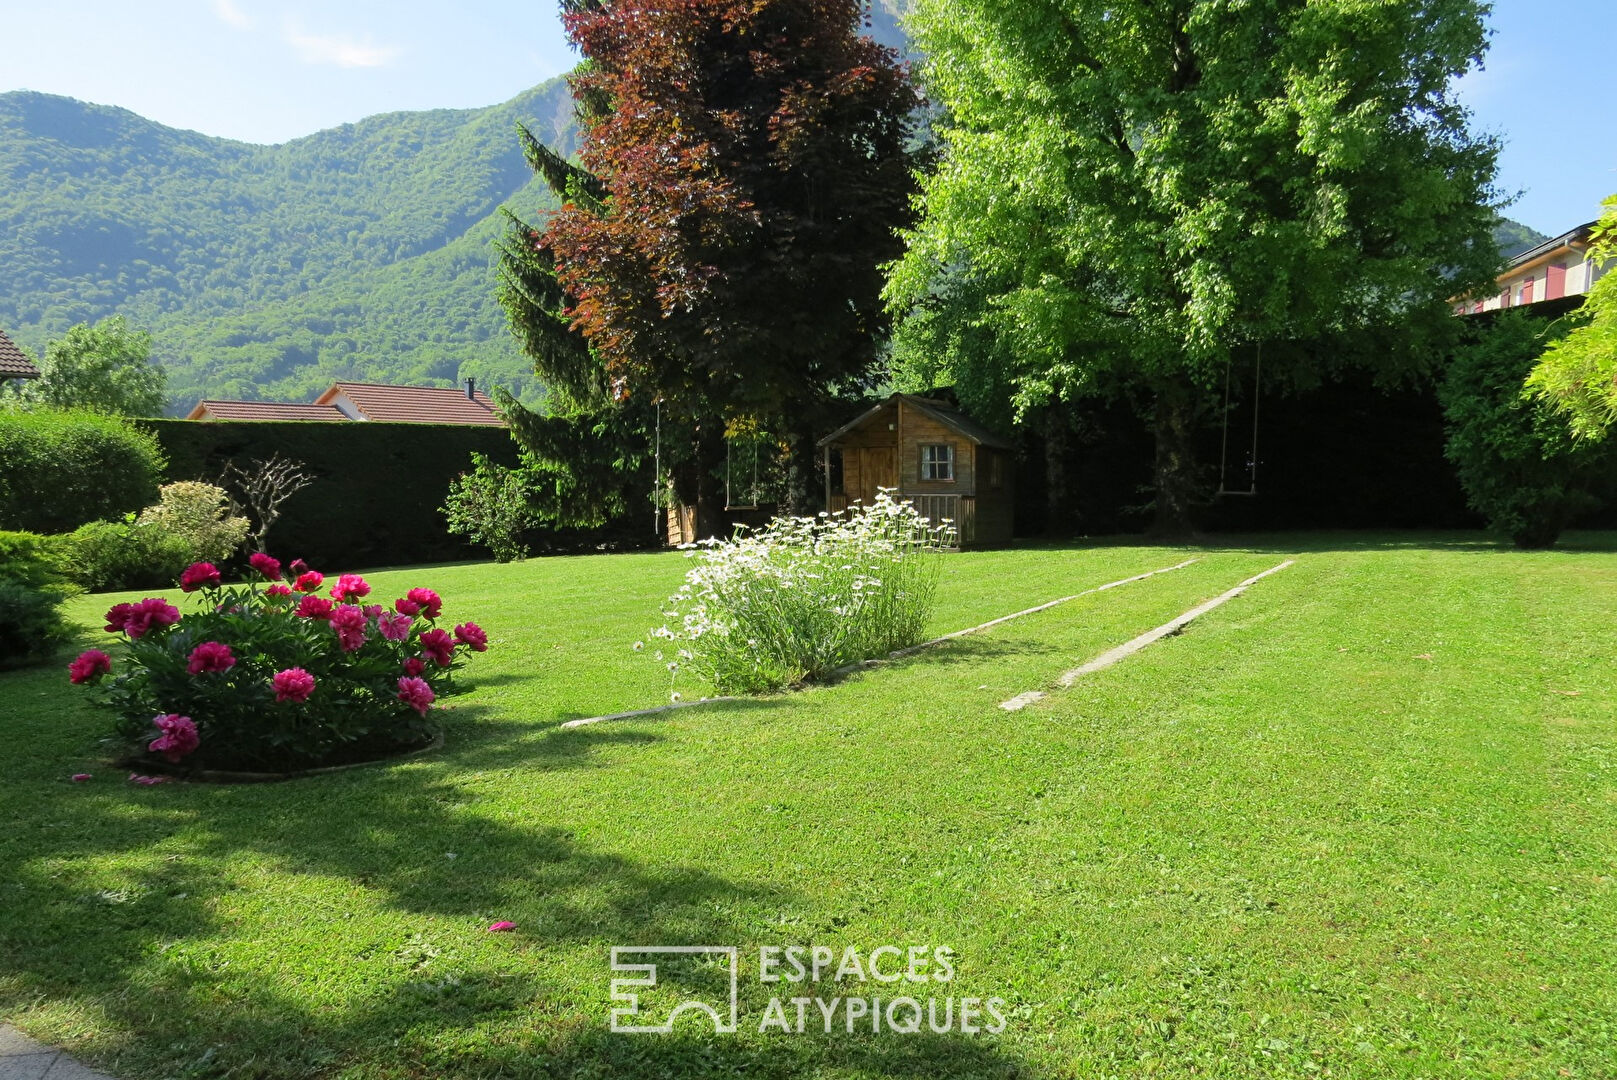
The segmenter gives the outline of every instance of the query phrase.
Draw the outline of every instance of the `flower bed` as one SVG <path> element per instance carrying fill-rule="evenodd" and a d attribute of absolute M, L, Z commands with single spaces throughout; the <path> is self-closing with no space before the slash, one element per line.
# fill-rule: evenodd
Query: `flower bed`
<path fill-rule="evenodd" d="M 73 684 L 102 684 L 102 701 L 117 714 L 117 731 L 136 743 L 143 767 L 169 770 L 286 771 L 386 757 L 427 746 L 439 732 L 432 714 L 436 700 L 453 690 L 452 674 L 465 653 L 486 651 L 487 637 L 474 622 L 441 629 L 442 600 L 432 589 L 413 588 L 390 607 L 365 603 L 372 589 L 359 575 L 343 574 L 327 591 L 325 576 L 295 561 L 286 575 L 277 559 L 258 553 L 249 559 L 260 581 L 226 587 L 212 563 L 194 563 L 181 575 L 180 588 L 198 599 L 198 608 L 187 615 L 159 596 L 114 606 L 106 615 L 106 630 L 124 637 L 127 659 L 117 672 L 111 655 L 89 649 L 69 666 Z"/>
<path fill-rule="evenodd" d="M 707 678 L 720 690 L 756 692 L 782 688 L 824 676 L 841 666 L 878 657 L 921 641 L 932 607 L 942 550 L 954 541 L 950 523 L 933 526 L 907 503 L 895 501 L 883 491 L 874 502 L 837 515 L 774 519 L 766 529 L 728 541 L 705 540 L 687 553 L 698 563 L 662 614 L 670 622 L 650 632 L 675 654 L 656 653 L 676 678 L 683 667 Z"/>

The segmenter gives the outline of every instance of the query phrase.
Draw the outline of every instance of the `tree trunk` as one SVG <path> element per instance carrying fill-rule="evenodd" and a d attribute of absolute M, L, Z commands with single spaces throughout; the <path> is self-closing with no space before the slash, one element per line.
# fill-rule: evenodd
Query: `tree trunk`
<path fill-rule="evenodd" d="M 1045 448 L 1046 506 L 1045 534 L 1053 538 L 1070 538 L 1078 533 L 1077 494 L 1073 489 L 1073 464 L 1076 441 L 1067 405 L 1057 398 L 1049 403 L 1045 411 L 1043 429 Z"/>
<path fill-rule="evenodd" d="M 722 424 L 714 423 L 699 430 L 695 447 L 695 534 L 697 539 L 728 538 L 730 530 L 725 511 L 725 495 L 723 481 L 715 475 L 724 460 L 725 450 L 724 429 Z"/>
<path fill-rule="evenodd" d="M 1153 521 L 1148 534 L 1160 539 L 1187 539 L 1195 534 L 1196 510 L 1207 501 L 1196 452 L 1199 412 L 1196 388 L 1186 380 L 1163 381 L 1156 384 L 1154 411 L 1155 458 L 1154 465 L 1155 500 Z"/>
<path fill-rule="evenodd" d="M 786 489 L 779 509 L 781 513 L 792 515 L 809 515 L 822 508 L 823 497 L 821 476 L 815 468 L 816 450 L 813 429 L 808 424 L 791 427 L 786 434 L 788 453 L 786 469 Z"/>

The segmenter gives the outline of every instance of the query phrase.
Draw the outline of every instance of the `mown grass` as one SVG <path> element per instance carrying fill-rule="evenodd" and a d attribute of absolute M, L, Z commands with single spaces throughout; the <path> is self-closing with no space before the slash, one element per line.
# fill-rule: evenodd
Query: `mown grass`
<path fill-rule="evenodd" d="M 564 731 L 561 720 L 665 701 L 663 667 L 631 649 L 684 569 L 679 555 L 610 556 L 376 573 L 380 592 L 434 584 L 452 616 L 478 618 L 494 639 L 450 716 L 447 746 L 429 758 L 280 785 L 134 787 L 96 761 L 103 724 L 55 669 L 0 676 L 0 730 L 14 753 L 0 807 L 0 1016 L 126 1077 L 369 1077 L 1610 1076 L 1617 1057 L 1617 537 L 1581 535 L 1574 550 L 1519 555 L 1471 537 L 1272 537 L 1203 552 L 1194 566 L 1084 599 L 825 688 Z M 956 952 L 954 994 L 1005 997 L 1011 1023 L 1002 1037 L 757 1033 L 768 992 L 743 974 L 739 1034 L 610 1035 L 609 945 L 702 944 L 948 945 Z M 949 559 L 935 627 L 945 631 L 1186 557 L 1184 549 L 1108 546 L 965 554 Z M 1298 563 L 1141 654 L 1013 715 L 997 704 L 1290 556 Z M 510 936 L 483 932 L 494 918 L 519 924 Z M 79 601 L 87 626 L 109 598 Z M 707 974 L 668 975 L 699 991 Z"/>

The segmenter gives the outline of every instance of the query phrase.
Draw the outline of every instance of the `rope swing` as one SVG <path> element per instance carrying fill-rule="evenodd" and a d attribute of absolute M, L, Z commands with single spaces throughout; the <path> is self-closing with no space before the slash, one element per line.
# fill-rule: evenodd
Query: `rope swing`
<path fill-rule="evenodd" d="M 1227 485 L 1227 465 L 1231 404 L 1231 360 L 1227 358 L 1224 394 L 1224 409 L 1222 434 L 1218 496 L 1252 497 L 1257 495 L 1256 479 L 1259 424 L 1259 401 L 1261 390 L 1261 364 L 1262 338 L 1257 341 L 1253 395 L 1253 420 L 1248 462 L 1248 487 L 1244 490 L 1232 490 Z"/>

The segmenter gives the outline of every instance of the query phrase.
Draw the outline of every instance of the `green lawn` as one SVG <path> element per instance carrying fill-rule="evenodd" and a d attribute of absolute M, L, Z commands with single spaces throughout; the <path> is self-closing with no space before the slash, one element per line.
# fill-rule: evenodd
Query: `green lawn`
<path fill-rule="evenodd" d="M 1076 601 L 826 688 L 563 731 L 561 720 L 666 701 L 667 672 L 631 649 L 685 569 L 678 554 L 544 559 L 513 566 L 461 565 L 368 575 L 383 595 L 424 583 L 445 593 L 447 616 L 481 621 L 494 645 L 468 669 L 471 691 L 453 700 L 444 750 L 403 764 L 266 786 L 133 785 L 98 759 L 104 723 L 56 667 L 0 675 L 0 730 L 14 755 L 0 798 L 0 1016 L 123 1077 L 831 1077 L 1054 1076 L 1611 1077 L 1617 1048 L 1617 536 L 1580 534 L 1562 551 L 1516 554 L 1471 536 L 1283 536 L 1201 552 L 1194 566 Z M 947 994 L 1005 998 L 1010 1025 L 1002 1036 L 814 1034 L 757 1033 L 770 992 L 751 977 L 758 945 L 949 945 L 957 974 Z M 610 945 L 740 945 L 742 1028 L 729 1036 L 684 1023 L 668 1037 L 609 1034 Z M 939 598 L 940 633 L 1186 557 L 1184 548 L 1100 545 L 949 556 Z M 1150 649 L 1016 714 L 997 704 L 1289 557 L 1298 563 Z M 668 969 L 677 989 L 711 992 L 712 969 Z M 843 983 L 840 993 L 886 997 L 904 991 Z M 87 627 L 110 600 L 77 602 Z M 485 933 L 494 919 L 515 920 L 515 934 Z"/>

